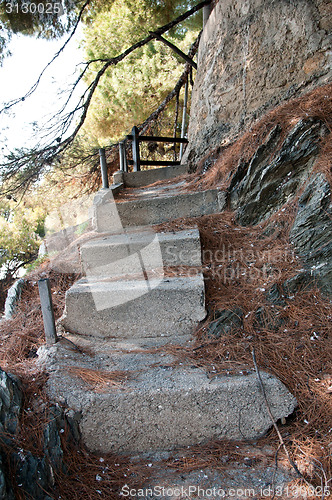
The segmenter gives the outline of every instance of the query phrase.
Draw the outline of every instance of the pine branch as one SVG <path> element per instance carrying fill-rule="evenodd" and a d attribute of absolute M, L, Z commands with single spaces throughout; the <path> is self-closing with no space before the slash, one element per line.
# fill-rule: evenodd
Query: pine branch
<path fill-rule="evenodd" d="M 32 95 L 37 89 L 39 85 L 42 78 L 46 71 L 59 56 L 64 50 L 74 35 L 82 18 L 83 13 L 88 4 L 92 1 L 90 0 L 86 0 L 79 12 L 76 22 L 72 31 L 70 35 L 62 46 L 49 62 L 47 64 L 41 72 L 38 77 L 36 81 L 26 93 L 25 95 L 19 98 L 13 100 L 8 103 L 0 110 L 0 114 L 8 110 L 17 104 L 24 101 Z"/>
<path fill-rule="evenodd" d="M 39 146 L 30 149 L 20 150 L 15 154 L 6 155 L 7 161 L 0 166 L 3 183 L 1 194 L 3 195 L 26 192 L 56 158 L 61 156 L 73 142 L 84 124 L 92 99 L 101 79 L 109 67 L 116 65 L 135 50 L 143 46 L 153 39 L 154 35 L 150 35 L 136 43 L 117 56 L 106 60 L 104 64 L 98 71 L 94 79 L 79 100 L 74 109 L 69 112 L 54 126 L 49 126 L 47 135 L 52 137 L 52 132 L 56 131 L 59 135 L 43 148 Z M 139 127 L 141 134 L 157 118 L 167 105 L 178 93 L 185 82 L 192 67 L 187 63 L 179 80 L 174 88 L 155 111 Z M 154 33 L 164 33 L 192 15 L 209 3 L 212 0 L 205 0 L 169 23 L 155 30 Z M 81 113 L 78 122 L 70 136 L 62 140 L 62 136 L 67 132 L 76 118 L 77 113 Z M 191 47 L 187 56 L 192 59 L 198 49 L 200 35 Z M 76 81 L 67 100 L 68 103 L 76 87 L 81 80 L 87 68 L 93 61 L 88 61 L 84 71 Z M 86 0 L 80 12 L 81 17 L 84 9 L 91 0 Z M 37 87 L 32 87 L 27 95 L 31 95 Z M 20 103 L 22 99 L 15 101 Z"/>

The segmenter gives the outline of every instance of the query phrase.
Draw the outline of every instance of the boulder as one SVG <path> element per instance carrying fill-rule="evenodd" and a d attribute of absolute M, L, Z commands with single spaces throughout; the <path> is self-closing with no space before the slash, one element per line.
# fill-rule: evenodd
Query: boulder
<path fill-rule="evenodd" d="M 21 410 L 23 396 L 16 378 L 0 369 L 0 434 L 3 439 L 3 434 L 14 434 L 17 432 L 19 425 L 19 417 Z"/>

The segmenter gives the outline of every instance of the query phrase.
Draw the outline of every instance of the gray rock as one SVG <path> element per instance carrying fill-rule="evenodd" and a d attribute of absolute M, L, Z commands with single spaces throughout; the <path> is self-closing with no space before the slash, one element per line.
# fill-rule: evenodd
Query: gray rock
<path fill-rule="evenodd" d="M 15 499 L 14 494 L 11 488 L 8 483 L 7 479 L 8 475 L 6 471 L 6 467 L 5 466 L 3 457 L 2 457 L 0 453 L 0 500 L 13 500 Z"/>
<path fill-rule="evenodd" d="M 0 369 L 0 435 L 6 433 L 15 434 L 19 425 L 19 417 L 22 405 L 22 394 L 18 384 L 14 376 L 8 374 Z"/>
<path fill-rule="evenodd" d="M 323 174 L 317 174 L 309 183 L 299 200 L 298 210 L 295 221 L 290 233 L 290 238 L 297 253 L 299 254 L 306 269 L 310 270 L 312 279 L 316 281 L 325 294 L 332 295 L 332 221 L 331 217 L 332 213 L 331 194 L 330 186 Z"/>
<path fill-rule="evenodd" d="M 53 405 L 49 409 L 48 423 L 45 428 L 44 433 L 44 455 L 42 458 L 34 456 L 31 452 L 27 452 L 23 449 L 19 449 L 12 453 L 10 458 L 11 464 L 11 469 L 15 475 L 15 480 L 24 494 L 36 500 L 44 500 L 53 498 L 52 492 L 55 485 L 55 475 L 61 471 L 66 472 L 66 467 L 63 458 L 63 452 L 62 441 L 60 435 L 63 433 L 67 442 L 75 445 L 78 434 L 78 425 L 68 417 L 59 405 Z M 75 432 L 71 431 L 75 428 Z"/>
<path fill-rule="evenodd" d="M 50 410 L 49 421 L 44 431 L 44 452 L 49 461 L 52 465 L 52 467 L 58 470 L 61 469 L 62 465 L 63 452 L 60 435 L 61 429 L 64 433 L 64 424 L 62 428 L 61 426 L 63 413 L 58 405 L 54 405 Z"/>
<path fill-rule="evenodd" d="M 0 369 L 0 444 L 6 445 L 6 455 L 0 451 L 0 500 L 11 500 L 15 498 L 11 487 L 12 481 L 16 483 L 24 495 L 35 500 L 42 500 L 51 499 L 54 482 L 55 473 L 66 469 L 63 460 L 63 454 L 62 441 L 60 435 L 63 433 L 67 440 L 74 444 L 79 442 L 78 422 L 76 416 L 66 415 L 62 408 L 55 404 L 49 410 L 48 423 L 44 431 L 44 456 L 40 458 L 18 447 L 15 441 L 15 437 L 19 427 L 19 420 L 22 407 L 23 396 L 19 383 L 16 378 Z M 47 497 L 47 491 L 51 496 Z M 9 468 L 7 462 L 11 463 Z"/>
<path fill-rule="evenodd" d="M 271 288 L 269 288 L 265 295 L 266 295 L 266 299 L 271 303 L 275 305 L 283 306 L 287 305 L 284 299 L 284 292 L 283 287 L 280 287 L 277 283 L 273 284 Z"/>
<path fill-rule="evenodd" d="M 19 417 L 22 405 L 22 394 L 18 384 L 14 376 L 8 374 L 0 369 L 0 442 L 6 446 L 12 446 L 12 440 L 9 435 L 15 435 L 19 426 Z M 6 461 L 0 447 L 0 500 L 10 500 L 14 499 L 14 494 L 11 488 L 6 462 Z"/>
<path fill-rule="evenodd" d="M 256 310 L 255 315 L 255 327 L 260 328 L 277 331 L 280 327 L 286 323 L 285 319 L 278 316 L 277 311 L 272 311 L 263 306 L 261 306 Z"/>
<path fill-rule="evenodd" d="M 8 289 L 7 296 L 5 303 L 4 312 L 4 317 L 7 319 L 11 319 L 14 313 L 15 313 L 16 307 L 17 304 L 20 299 L 22 290 L 24 283 L 24 279 L 20 278 L 14 282 L 12 286 Z"/>
<path fill-rule="evenodd" d="M 235 173 L 229 187 L 229 199 L 231 208 L 237 211 L 237 218 L 240 224 L 245 225 L 255 224 L 267 218 L 293 197 L 299 187 L 308 178 L 319 151 L 318 141 L 326 132 L 326 126 L 317 120 L 309 119 L 299 122 L 288 135 L 280 148 L 278 148 L 281 132 L 279 125 L 272 130 L 267 139 L 257 150 L 249 162 L 242 162 Z"/>
<path fill-rule="evenodd" d="M 24 493 L 25 497 L 29 498 L 29 496 L 35 500 L 46 500 L 47 496 L 47 493 L 51 494 L 50 479 L 51 475 L 51 471 L 44 459 L 33 456 L 31 452 L 24 452 L 24 450 L 19 450 L 11 455 L 11 467 L 14 472 L 15 470 L 15 479 L 22 493 Z"/>
<path fill-rule="evenodd" d="M 60 436 L 62 433 L 67 444 L 79 443 L 80 439 L 79 426 L 78 428 L 79 420 L 76 414 L 72 417 L 67 413 L 57 404 L 54 404 L 49 410 L 49 421 L 44 431 L 44 453 L 52 469 L 56 471 L 66 470 L 63 460 L 63 450 L 62 441 Z"/>
<path fill-rule="evenodd" d="M 3 469 L 3 461 L 0 455 L 0 498 L 1 500 L 6 499 L 7 488 L 5 475 Z"/>
<path fill-rule="evenodd" d="M 243 323 L 242 319 L 243 317 L 243 313 L 241 309 L 237 307 L 230 310 L 226 309 L 216 313 L 215 316 L 216 319 L 209 324 L 208 331 L 208 335 L 219 339 L 222 335 L 227 334 L 234 328 L 238 328 L 242 327 Z"/>
<path fill-rule="evenodd" d="M 299 291 L 305 288 L 310 288 L 314 281 L 313 277 L 309 271 L 303 271 L 298 274 L 286 280 L 283 284 L 283 289 L 285 294 L 287 298 L 291 298 Z"/>

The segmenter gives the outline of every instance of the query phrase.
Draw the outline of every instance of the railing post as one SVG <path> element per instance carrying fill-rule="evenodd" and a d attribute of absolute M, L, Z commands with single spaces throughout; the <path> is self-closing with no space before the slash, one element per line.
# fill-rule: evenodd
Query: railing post
<path fill-rule="evenodd" d="M 124 154 L 125 156 L 124 146 L 124 142 L 122 141 L 120 142 L 119 143 L 119 153 L 120 167 L 120 171 L 124 172 L 125 170 L 125 161 Z"/>
<path fill-rule="evenodd" d="M 185 85 L 184 97 L 183 110 L 182 119 L 181 134 L 181 138 L 185 138 L 186 122 L 187 109 L 188 97 L 188 78 Z M 181 162 L 183 154 L 184 146 L 182 142 L 180 145 L 179 159 Z"/>
<path fill-rule="evenodd" d="M 133 163 L 133 170 L 136 171 L 140 171 L 140 162 L 139 141 L 139 133 L 138 129 L 135 125 L 132 130 L 132 137 L 133 135 L 132 143 Z"/>
<path fill-rule="evenodd" d="M 55 321 L 53 308 L 51 291 L 50 286 L 49 279 L 44 279 L 38 280 L 38 284 L 41 306 L 42 311 L 46 342 L 47 345 L 52 345 L 56 343 L 58 339 L 56 332 Z"/>
<path fill-rule="evenodd" d="M 108 189 L 109 187 L 108 175 L 107 170 L 106 155 L 105 150 L 104 148 L 100 148 L 99 151 L 100 158 L 100 162 L 102 178 L 102 186 L 104 189 Z"/>
<path fill-rule="evenodd" d="M 127 140 L 126 138 L 123 142 L 123 151 L 124 157 L 123 155 L 124 163 L 124 171 L 127 172 L 128 172 L 128 163 L 126 151 L 127 147 Z"/>

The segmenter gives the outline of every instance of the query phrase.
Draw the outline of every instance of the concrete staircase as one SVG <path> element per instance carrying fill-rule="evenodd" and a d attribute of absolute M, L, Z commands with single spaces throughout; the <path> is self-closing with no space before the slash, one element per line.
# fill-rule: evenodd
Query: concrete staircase
<path fill-rule="evenodd" d="M 157 234 L 150 225 L 179 217 L 191 217 L 221 211 L 224 207 L 224 194 L 216 190 L 186 194 L 182 191 L 183 181 L 175 178 L 173 184 L 151 185 L 142 189 L 143 177 L 139 176 L 138 189 L 124 188 L 120 200 L 114 200 L 114 191 L 121 189 L 122 182 L 97 194 L 94 205 L 94 218 L 96 230 L 105 233 L 81 247 L 81 258 L 85 277 L 77 282 L 66 294 L 66 309 L 62 324 L 66 332 L 66 339 L 40 353 L 41 362 L 45 362 L 49 373 L 49 393 L 52 399 L 66 403 L 73 411 L 81 414 L 80 426 L 84 442 L 92 451 L 132 453 L 170 449 L 202 443 L 214 438 L 247 439 L 257 438 L 266 432 L 272 424 L 255 373 L 209 378 L 205 370 L 187 363 L 170 349 L 175 345 L 191 345 L 193 330 L 206 315 L 204 283 L 201 267 L 201 249 L 198 229 Z M 283 384 L 273 376 L 262 373 L 265 389 L 275 420 L 292 414 L 297 402 Z M 105 384 L 91 387 L 80 373 L 98 373 L 105 378 Z M 114 384 L 106 380 L 121 373 L 123 383 Z M 154 172 L 146 178 L 156 180 L 159 172 Z M 73 349 L 72 341 L 79 348 Z M 160 175 L 171 175 L 162 171 Z"/>
<path fill-rule="evenodd" d="M 98 232 L 116 232 L 128 228 L 158 224 L 180 217 L 196 217 L 220 212 L 225 208 L 226 202 L 225 192 L 217 189 L 186 193 L 182 191 L 185 182 L 181 181 L 167 186 L 154 185 L 148 188 L 138 188 L 133 191 L 126 201 L 114 203 L 114 196 L 121 185 L 117 184 L 112 189 L 103 189 L 96 195 L 94 203 L 94 226 Z"/>

